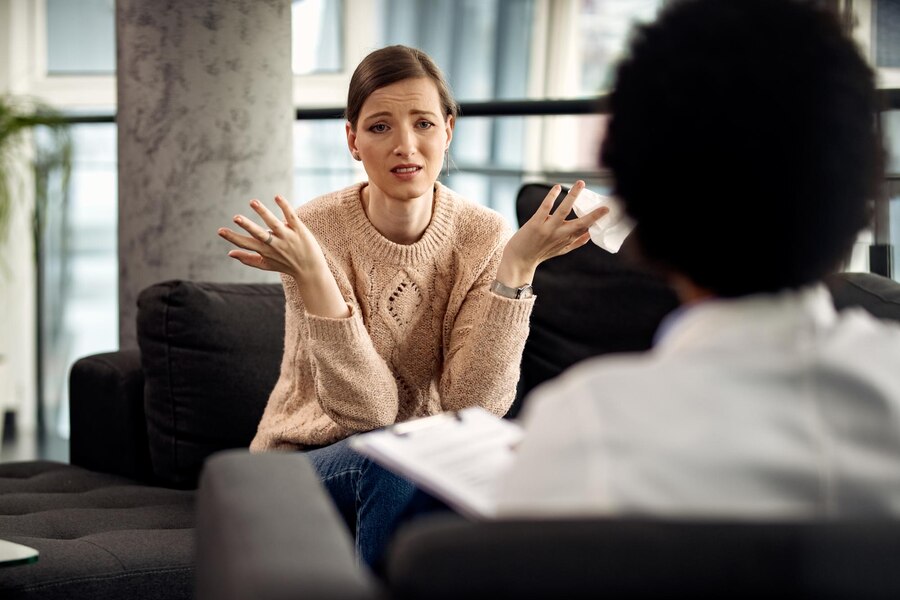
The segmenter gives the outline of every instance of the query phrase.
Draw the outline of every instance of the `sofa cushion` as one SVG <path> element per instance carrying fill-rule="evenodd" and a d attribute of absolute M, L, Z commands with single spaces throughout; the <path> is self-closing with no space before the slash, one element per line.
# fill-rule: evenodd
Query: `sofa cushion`
<path fill-rule="evenodd" d="M 533 284 L 537 297 L 531 317 L 530 333 L 525 345 L 516 402 L 507 416 L 514 416 L 519 412 L 524 396 L 537 385 L 557 375 L 575 363 L 593 356 L 610 353 L 642 351 L 650 347 L 654 333 L 663 317 L 678 305 L 675 294 L 661 278 L 643 269 L 625 256 L 627 247 L 618 254 L 612 254 L 589 242 L 581 248 L 542 263 L 535 273 Z M 525 184 L 519 191 L 516 204 L 518 222 L 522 224 L 533 215 L 551 186 L 543 183 Z M 561 201 L 567 191 L 563 190 L 556 202 Z"/>
<path fill-rule="evenodd" d="M 0 598 L 9 599 L 129 598 L 134 600 L 145 598 L 188 599 L 192 597 L 194 572 L 194 492 L 142 485 L 126 478 L 91 471 L 67 464 L 42 461 L 0 464 L 0 537 L 37 549 L 40 554 L 37 563 L 0 568 Z"/>
<path fill-rule="evenodd" d="M 105 472 L 150 482 L 154 479 L 147 437 L 147 426 L 143 400 L 144 381 L 140 352 L 136 347 L 119 351 L 91 355 L 79 359 L 70 367 L 69 406 L 70 426 L 69 455 L 71 463 L 90 470 Z"/>
<path fill-rule="evenodd" d="M 284 324 L 284 298 L 281 284 L 251 284 L 168 281 L 148 287 L 139 295 L 137 325 L 145 380 L 144 399 L 153 472 L 166 484 L 182 487 L 194 487 L 204 460 L 218 450 L 249 445 L 278 374 L 283 348 Z"/>

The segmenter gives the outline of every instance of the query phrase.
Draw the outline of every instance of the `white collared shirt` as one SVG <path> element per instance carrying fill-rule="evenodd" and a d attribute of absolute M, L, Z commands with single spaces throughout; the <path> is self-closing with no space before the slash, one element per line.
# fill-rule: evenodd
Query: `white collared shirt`
<path fill-rule="evenodd" d="M 565 516 L 637 513 L 692 517 L 744 517 L 748 518 L 866 516 L 900 515 L 900 324 L 878 321 L 860 309 L 836 313 L 826 288 L 819 286 L 798 291 L 705 301 L 682 312 L 665 324 L 659 343 L 649 352 L 595 358 L 582 362 L 529 396 L 524 413 L 525 436 L 514 465 L 501 485 L 499 511 L 502 516 Z"/>

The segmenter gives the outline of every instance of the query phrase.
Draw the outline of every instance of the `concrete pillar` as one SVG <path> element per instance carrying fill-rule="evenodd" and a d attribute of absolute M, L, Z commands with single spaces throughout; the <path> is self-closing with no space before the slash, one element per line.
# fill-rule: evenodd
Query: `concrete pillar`
<path fill-rule="evenodd" d="M 248 200 L 256 196 L 272 207 L 275 193 L 292 197 L 291 0 L 116 0 L 117 55 L 119 212 L 118 218 L 120 347 L 135 347 L 136 297 L 144 287 L 166 279 L 246 282 L 278 280 L 276 276 L 246 267 L 225 256 L 230 246 L 216 235 L 217 227 L 231 225 L 234 213 L 249 214 Z"/>

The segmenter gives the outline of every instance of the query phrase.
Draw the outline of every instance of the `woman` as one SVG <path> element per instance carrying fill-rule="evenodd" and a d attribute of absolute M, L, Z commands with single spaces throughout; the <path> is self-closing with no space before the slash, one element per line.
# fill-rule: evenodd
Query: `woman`
<path fill-rule="evenodd" d="M 279 379 L 271 395 L 250 450 L 326 448 L 308 453 L 326 485 L 351 522 L 358 522 L 358 548 L 364 560 L 378 543 L 381 528 L 413 490 L 399 479 L 387 500 L 369 497 L 364 507 L 356 505 L 370 465 L 341 442 L 353 434 L 412 418 L 478 405 L 502 416 L 514 399 L 520 361 L 533 301 L 529 286 L 538 263 L 587 243 L 589 226 L 605 213 L 605 208 L 569 222 L 564 220 L 584 184 L 579 181 L 555 213 L 550 212 L 560 187 L 554 187 L 532 219 L 510 238 L 508 228 L 499 214 L 463 199 L 437 181 L 453 136 L 457 106 L 439 69 L 423 51 L 393 45 L 368 54 L 351 77 L 346 114 L 346 138 L 352 157 L 362 162 L 369 180 L 315 199 L 294 211 L 284 198 L 276 197 L 283 221 L 255 199 L 250 205 L 266 224 L 263 228 L 240 214 L 234 221 L 250 235 L 240 235 L 223 227 L 218 234 L 240 248 L 228 254 L 248 266 L 281 272 L 286 296 L 285 350 Z"/>

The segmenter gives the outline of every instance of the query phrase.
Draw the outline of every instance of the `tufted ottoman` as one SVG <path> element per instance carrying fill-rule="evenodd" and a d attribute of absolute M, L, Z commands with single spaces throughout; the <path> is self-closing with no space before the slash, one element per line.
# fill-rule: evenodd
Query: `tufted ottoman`
<path fill-rule="evenodd" d="M 17 598 L 67 599 L 162 598 L 191 598 L 193 585 L 194 492 L 143 485 L 122 477 L 89 471 L 72 465 L 41 461 L 0 464 L 0 531 L 5 539 L 30 546 L 40 551 L 38 563 L 0 569 L 0 596 L 5 600 Z"/>

